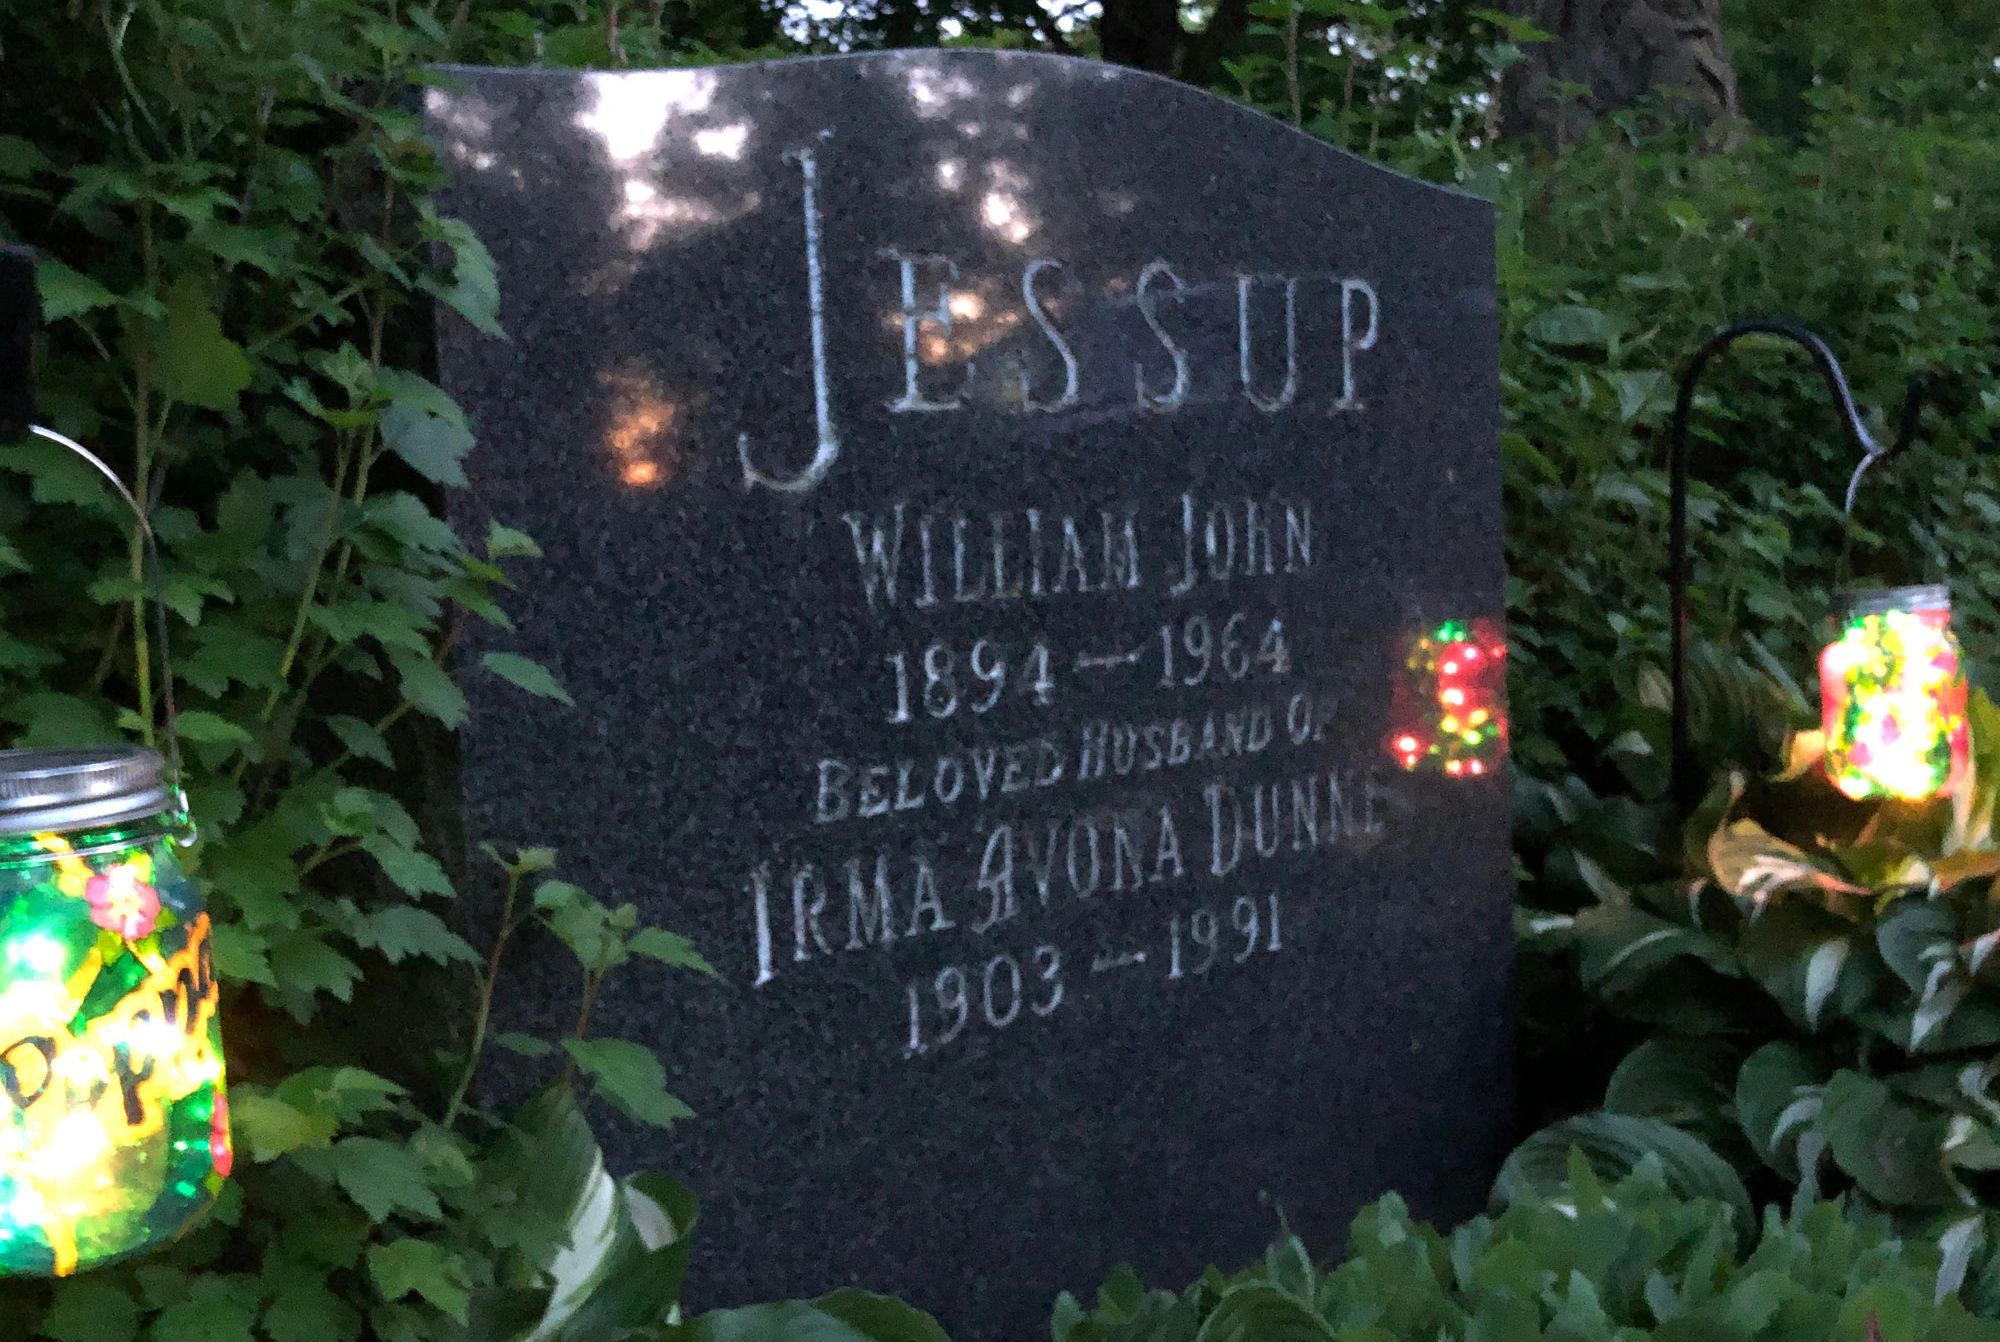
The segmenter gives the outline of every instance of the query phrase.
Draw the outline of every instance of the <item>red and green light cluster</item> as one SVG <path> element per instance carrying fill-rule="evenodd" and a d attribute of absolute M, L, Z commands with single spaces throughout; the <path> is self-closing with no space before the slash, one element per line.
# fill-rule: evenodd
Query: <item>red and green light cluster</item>
<path fill-rule="evenodd" d="M 1409 647 L 1395 695 L 1394 720 L 1398 725 L 1388 738 L 1391 754 L 1405 771 L 1434 770 L 1452 777 L 1481 776 L 1497 768 L 1506 750 L 1505 683 L 1505 644 L 1489 621 L 1449 620 L 1418 636 Z"/>
<path fill-rule="evenodd" d="M 1829 778 L 1844 795 L 1856 800 L 1887 798 L 1916 801 L 1951 792 L 1968 767 L 1970 750 L 1966 684 L 1961 671 L 1959 647 L 1950 627 L 1949 602 L 1941 597 L 1908 608 L 1871 606 L 1851 613 L 1839 637 L 1824 649 L 1820 662 L 1825 766 Z"/>

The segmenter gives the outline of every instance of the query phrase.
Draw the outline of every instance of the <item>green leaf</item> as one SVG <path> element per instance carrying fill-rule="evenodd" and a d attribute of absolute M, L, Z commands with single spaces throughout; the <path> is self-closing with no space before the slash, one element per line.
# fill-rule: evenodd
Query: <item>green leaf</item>
<path fill-rule="evenodd" d="M 1579 305 L 1566 305 L 1549 308 L 1527 323 L 1523 331 L 1529 338 L 1545 344 L 1560 346 L 1605 346 L 1630 329 L 1630 320 L 1621 315 Z"/>
<path fill-rule="evenodd" d="M 465 697 L 447 674 L 428 657 L 405 651 L 391 649 L 388 656 L 398 673 L 403 694 L 420 711 L 450 728 L 456 729 L 464 722 L 467 710 Z"/>
<path fill-rule="evenodd" d="M 364 977 L 360 966 L 330 946 L 317 933 L 293 932 L 275 938 L 270 945 L 269 961 L 280 992 L 301 1020 L 309 1013 L 309 1004 L 315 995 L 324 994 L 343 1002 L 352 1002 L 354 985 Z"/>
<path fill-rule="evenodd" d="M 465 1322 L 470 1295 L 462 1262 L 442 1245 L 413 1237 L 371 1246 L 366 1253 L 369 1275 L 384 1299 L 395 1302 L 413 1293 L 461 1323 Z"/>
<path fill-rule="evenodd" d="M 359 1335 L 361 1321 L 358 1314 L 324 1285 L 317 1282 L 299 1282 L 282 1289 L 265 1309 L 263 1326 L 273 1342 L 353 1342 Z"/>
<path fill-rule="evenodd" d="M 1820 1125 L 1835 1161 L 1871 1197 L 1886 1205 L 1902 1207 L 1941 1206 L 1955 1202 L 1954 1188 L 1946 1174 L 1942 1150 L 1949 1132 L 1943 1115 L 1904 1103 L 1881 1081 L 1845 1070 L 1836 1073 L 1825 1087 Z"/>
<path fill-rule="evenodd" d="M 482 666 L 527 692 L 574 707 L 574 701 L 547 669 L 538 662 L 518 654 L 503 652 L 486 652 L 481 659 Z"/>
<path fill-rule="evenodd" d="M 434 1220 L 441 1215 L 441 1208 L 430 1186 L 424 1165 L 409 1148 L 376 1138 L 356 1137 L 343 1140 L 331 1148 L 331 1170 L 341 1189 L 377 1223 L 386 1222 L 397 1212 L 406 1212 L 420 1218 Z"/>
<path fill-rule="evenodd" d="M 200 283 L 191 274 L 178 281 L 165 297 L 166 319 L 155 353 L 155 370 L 161 389 L 171 400 L 216 411 L 234 411 L 242 392 L 250 386 L 252 369 L 240 346 L 223 334 L 221 323 Z"/>
<path fill-rule="evenodd" d="M 397 401 L 385 409 L 381 417 L 381 431 L 386 445 L 425 478 L 439 485 L 462 486 L 468 482 L 461 463 L 474 444 L 473 436 L 466 425 Z"/>
<path fill-rule="evenodd" d="M 550 1043 L 535 1036 L 517 1032 L 505 1032 L 494 1036 L 492 1042 L 498 1047 L 527 1058 L 538 1058 L 547 1056 L 554 1051 Z"/>
<path fill-rule="evenodd" d="M 1796 1181 L 1801 1175 L 1796 1154 L 1798 1142 L 1818 1113 L 1816 1089 L 1822 1078 L 1804 1051 L 1788 1041 L 1773 1041 L 1758 1049 L 1739 1069 L 1734 1090 L 1739 1126 L 1762 1160 L 1787 1178 Z"/>
<path fill-rule="evenodd" d="M 1657 1037 L 1641 1043 L 1619 1063 L 1607 1087 L 1605 1107 L 1613 1112 L 1658 1119 L 1689 1130 L 1702 1130 L 1729 1106 L 1740 1055 L 1732 1045 L 1715 1041 Z"/>
<path fill-rule="evenodd" d="M 257 1163 L 267 1163 L 296 1150 L 329 1145 L 336 1133 L 335 1119 L 328 1113 L 304 1111 L 275 1096 L 245 1087 L 233 1087 L 230 1107 L 231 1129 Z"/>
<path fill-rule="evenodd" d="M 381 835 L 373 835 L 360 839 L 361 849 L 374 858 L 388 877 L 404 892 L 418 898 L 428 895 L 450 895 L 453 887 L 442 867 L 434 857 Z"/>
<path fill-rule="evenodd" d="M 950 1342 L 941 1327 L 929 1316 L 902 1302 L 856 1290 L 843 1290 L 813 1303 L 788 1302 L 709 1312 L 691 1321 L 683 1331 L 685 1342 Z M 1276 1334 L 1270 1342 L 1284 1342 Z"/>
<path fill-rule="evenodd" d="M 562 1046 L 579 1068 L 594 1081 L 597 1093 L 627 1115 L 643 1123 L 665 1128 L 694 1112 L 666 1090 L 665 1068 L 651 1049 L 633 1042 L 615 1039 L 567 1040 Z"/>
<path fill-rule="evenodd" d="M 277 981 L 269 963 L 269 943 L 267 938 L 245 926 L 231 923 L 218 923 L 213 929 L 211 940 L 216 971 L 222 979 L 276 986 Z"/>
<path fill-rule="evenodd" d="M 327 725 L 335 734 L 347 750 L 356 756 L 393 768 L 395 762 L 385 738 L 369 724 L 349 715 L 333 715 L 327 719 Z"/>
<path fill-rule="evenodd" d="M 714 977 L 719 977 L 718 971 L 681 935 L 660 928 L 646 928 L 634 933 L 627 943 L 628 949 L 634 954 L 647 957 L 672 966 L 689 969 Z"/>
<path fill-rule="evenodd" d="M 36 261 L 36 282 L 40 292 L 42 321 L 49 323 L 76 317 L 98 308 L 116 304 L 117 297 L 94 279 L 50 258 L 42 257 Z"/>
<path fill-rule="evenodd" d="M 68 1280 L 57 1285 L 52 1309 L 40 1325 L 48 1342 L 132 1342 L 138 1333 L 139 1309 L 135 1301 L 121 1289 L 106 1282 L 87 1280 Z"/>
<path fill-rule="evenodd" d="M 329 1067 L 311 1067 L 293 1075 L 278 1086 L 275 1093 L 289 1104 L 313 1112 L 326 1112 L 342 1123 L 356 1122 L 369 1116 L 394 1110 L 398 1099 L 407 1093 L 401 1085 L 363 1069 L 349 1066 Z"/>
<path fill-rule="evenodd" d="M 253 741 L 251 734 L 241 726 L 213 712 L 205 710 L 183 710 L 175 717 L 175 724 L 183 740 L 204 743 L 244 743 Z"/>
<path fill-rule="evenodd" d="M 496 268 L 491 254 L 469 226 L 460 220 L 445 218 L 435 221 L 439 239 L 452 250 L 454 261 L 451 282 L 447 285 L 428 281 L 425 286 L 481 333 L 495 337 L 505 337 L 498 320 L 499 292 Z"/>
<path fill-rule="evenodd" d="M 14 747 L 99 745 L 117 735 L 97 704 L 62 693 L 40 692 L 23 696 L 9 704 L 8 714 L 23 726 L 10 744 Z"/>
<path fill-rule="evenodd" d="M 36 173 L 49 170 L 53 165 L 45 154 L 31 141 L 12 134 L 0 134 L 0 179 L 24 180 Z"/>
<path fill-rule="evenodd" d="M 1568 1197 L 1571 1187 L 1569 1162 L 1572 1149 L 1582 1155 L 1595 1175 L 1609 1183 L 1623 1180 L 1649 1156 L 1658 1160 L 1669 1187 L 1680 1197 L 1709 1199 L 1727 1206 L 1738 1235 L 1748 1237 L 1757 1224 L 1749 1194 L 1731 1166 L 1700 1140 L 1662 1121 L 1600 1111 L 1560 1122 L 1534 1133 L 1508 1156 L 1495 1182 L 1492 1195 L 1496 1206 L 1544 1203 Z"/>
<path fill-rule="evenodd" d="M 255 1307 L 241 1302 L 197 1298 L 170 1305 L 154 1322 L 149 1336 L 152 1342 L 255 1342 L 252 1331 L 256 1316 Z"/>
<path fill-rule="evenodd" d="M 488 557 L 496 560 L 508 558 L 541 558 L 543 553 L 537 543 L 526 533 L 504 525 L 496 521 L 491 521 L 485 547 Z"/>
<path fill-rule="evenodd" d="M 397 905 L 374 911 L 356 920 L 349 931 L 359 946 L 377 950 L 394 965 L 414 955 L 441 963 L 478 961 L 478 955 L 464 939 L 450 930 L 436 914 L 413 906 Z"/>

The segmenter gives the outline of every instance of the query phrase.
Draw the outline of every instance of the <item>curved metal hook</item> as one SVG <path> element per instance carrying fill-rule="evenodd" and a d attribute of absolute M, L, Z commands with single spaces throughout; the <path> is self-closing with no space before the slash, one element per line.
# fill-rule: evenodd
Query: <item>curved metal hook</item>
<path fill-rule="evenodd" d="M 183 783 L 164 592 L 164 578 L 155 535 L 147 511 L 114 469 L 79 442 L 44 426 L 30 424 L 29 434 L 57 444 L 86 462 L 106 480 L 129 509 L 142 538 L 146 580 L 152 596 L 160 661 L 161 702 L 167 765 L 178 812 L 177 823 L 186 828 L 189 814 Z"/>
<path fill-rule="evenodd" d="M 1839 361 L 1821 338 L 1797 322 L 1780 319 L 1755 319 L 1723 328 L 1697 350 L 1683 373 L 1671 421 L 1669 445 L 1670 525 L 1669 539 L 1671 730 L 1671 786 L 1674 799 L 1685 807 L 1697 800 L 1698 782 L 1692 775 L 1684 698 L 1687 612 L 1687 438 L 1697 383 L 1710 362 L 1739 339 L 1756 334 L 1780 336 L 1806 348 L 1837 404 L 1846 436 L 1863 454 L 1848 484 L 1844 508 L 1850 516 L 1861 479 L 1871 466 L 1901 454 L 1915 442 L 1923 400 L 1924 378 L 1916 376 L 1907 388 L 1899 419 L 1897 440 L 1889 444 L 1880 443 L 1868 430 Z"/>

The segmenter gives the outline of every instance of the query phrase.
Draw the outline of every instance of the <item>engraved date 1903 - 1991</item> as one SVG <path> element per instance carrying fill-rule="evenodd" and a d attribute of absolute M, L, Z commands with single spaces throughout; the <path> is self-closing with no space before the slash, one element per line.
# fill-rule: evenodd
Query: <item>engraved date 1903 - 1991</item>
<path fill-rule="evenodd" d="M 942 1050 L 973 1030 L 1004 1031 L 1026 1017 L 1050 1017 L 1064 1006 L 1070 991 L 1068 976 L 1078 972 L 1100 975 L 1148 964 L 1164 965 L 1168 982 L 1194 980 L 1229 966 L 1246 966 L 1253 958 L 1283 951 L 1280 896 L 1273 892 L 1262 899 L 1239 895 L 1223 913 L 1209 906 L 1171 913 L 1161 929 L 1162 937 L 1123 951 L 1100 950 L 1085 963 L 1079 956 L 1075 963 L 1054 945 L 1039 945 L 1023 956 L 1003 952 L 982 962 L 946 965 L 930 976 L 911 980 L 905 986 L 907 1029 L 903 1052 L 906 1059 Z"/>

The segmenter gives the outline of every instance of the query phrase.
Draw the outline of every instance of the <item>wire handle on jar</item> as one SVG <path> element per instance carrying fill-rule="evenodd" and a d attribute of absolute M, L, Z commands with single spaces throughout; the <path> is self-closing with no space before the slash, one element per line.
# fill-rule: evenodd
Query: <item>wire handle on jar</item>
<path fill-rule="evenodd" d="M 1781 337 L 1805 348 L 1835 402 L 1845 435 L 1861 456 L 1849 480 L 1843 508 L 1843 542 L 1836 570 L 1836 584 L 1848 582 L 1853 528 L 1852 515 L 1860 483 L 1871 467 L 1905 453 L 1918 439 L 1926 383 L 1921 376 L 1910 381 L 1902 406 L 1897 439 L 1886 444 L 1871 435 L 1839 361 L 1818 334 L 1788 319 L 1757 319 L 1734 324 L 1716 333 L 1695 352 L 1682 373 L 1669 430 L 1669 612 L 1671 724 L 1671 796 L 1688 811 L 1699 798 L 1700 783 L 1694 774 L 1685 689 L 1688 612 L 1688 441 L 1697 385 L 1708 363 L 1741 338 L 1756 335 Z"/>
<path fill-rule="evenodd" d="M 70 437 L 40 425 L 29 424 L 28 433 L 54 443 L 82 459 L 108 481 L 131 512 L 142 539 L 144 579 L 153 607 L 159 656 L 162 722 L 168 781 L 173 793 L 173 829 L 182 844 L 193 842 L 194 829 L 185 791 L 174 695 L 163 572 L 155 535 L 147 512 L 124 481 L 104 460 Z"/>

